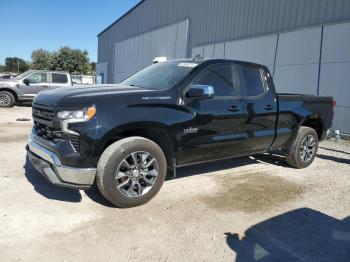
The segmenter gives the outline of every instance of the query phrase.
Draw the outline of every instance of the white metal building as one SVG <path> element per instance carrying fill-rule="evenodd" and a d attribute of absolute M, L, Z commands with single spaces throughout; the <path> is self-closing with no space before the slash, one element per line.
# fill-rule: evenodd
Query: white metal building
<path fill-rule="evenodd" d="M 97 74 L 104 83 L 117 83 L 137 71 L 149 65 L 155 57 L 164 56 L 170 59 L 176 58 L 191 57 L 198 54 L 210 58 L 224 58 L 251 61 L 267 65 L 274 76 L 277 92 L 298 93 L 333 96 L 337 102 L 334 128 L 350 134 L 350 0 L 157 0 L 143 0 L 98 35 L 98 53 Z"/>

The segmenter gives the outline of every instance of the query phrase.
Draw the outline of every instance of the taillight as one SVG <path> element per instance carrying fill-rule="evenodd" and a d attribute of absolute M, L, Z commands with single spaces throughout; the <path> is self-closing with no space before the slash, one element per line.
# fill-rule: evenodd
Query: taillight
<path fill-rule="evenodd" d="M 334 100 L 333 99 L 332 103 L 333 109 L 336 105 L 336 101 Z"/>

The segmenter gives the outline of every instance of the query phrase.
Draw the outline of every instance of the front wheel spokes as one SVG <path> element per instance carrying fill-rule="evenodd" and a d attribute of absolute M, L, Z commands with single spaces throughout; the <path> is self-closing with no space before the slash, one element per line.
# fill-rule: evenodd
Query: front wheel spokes
<path fill-rule="evenodd" d="M 143 179 L 145 183 L 146 187 L 152 187 L 154 185 L 155 181 L 155 179 L 150 179 L 146 177 L 143 178 Z"/>
<path fill-rule="evenodd" d="M 148 168 L 152 166 L 151 165 L 154 163 L 155 159 L 156 158 L 152 158 L 148 160 L 148 163 L 147 161 L 143 161 L 142 163 L 142 167 L 144 168 Z"/>
<path fill-rule="evenodd" d="M 133 161 L 133 165 L 137 165 L 138 163 L 137 153 L 133 153 L 132 152 L 131 157 Z"/>
<path fill-rule="evenodd" d="M 134 192 L 135 185 L 135 181 L 132 180 L 130 184 L 128 189 L 126 190 L 127 194 L 131 197 L 134 197 L 135 191 Z"/>
<path fill-rule="evenodd" d="M 0 104 L 3 105 L 7 105 L 8 104 L 10 99 L 9 98 L 6 94 L 2 94 L 1 96 L 0 94 Z"/>
<path fill-rule="evenodd" d="M 144 166 L 145 163 L 147 163 L 147 159 L 149 158 L 150 154 L 147 152 L 145 152 L 141 154 L 141 166 Z"/>
<path fill-rule="evenodd" d="M 147 171 L 145 175 L 145 176 L 149 176 L 156 177 L 158 176 L 158 172 L 154 169 Z"/>
<path fill-rule="evenodd" d="M 130 171 L 132 167 L 126 159 L 124 159 L 121 164 L 121 166 L 126 168 L 126 170 L 127 168 L 129 172 Z"/>
<path fill-rule="evenodd" d="M 128 171 L 126 172 L 119 171 L 117 175 L 117 179 L 121 179 L 130 176 L 126 173 L 128 173 Z"/>
<path fill-rule="evenodd" d="M 142 196 L 149 192 L 155 184 L 157 180 L 158 174 L 158 166 L 157 159 L 155 158 L 149 153 L 145 151 L 140 151 L 131 153 L 121 161 L 116 174 L 116 179 L 117 183 L 116 187 L 118 191 L 124 195 L 124 196 L 133 198 Z"/>
<path fill-rule="evenodd" d="M 140 196 L 142 195 L 143 189 L 139 181 L 136 181 L 135 184 L 137 188 L 136 191 L 137 189 L 137 195 Z"/>
<path fill-rule="evenodd" d="M 117 188 L 120 189 L 124 189 L 124 186 L 125 188 L 127 184 L 128 185 L 130 181 L 130 180 L 129 176 L 126 180 L 121 183 L 117 185 Z"/>

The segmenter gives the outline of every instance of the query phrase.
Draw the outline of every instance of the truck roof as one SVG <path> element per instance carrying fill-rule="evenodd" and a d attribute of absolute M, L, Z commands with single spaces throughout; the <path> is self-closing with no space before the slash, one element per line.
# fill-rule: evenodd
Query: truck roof
<path fill-rule="evenodd" d="M 243 65 L 265 67 L 264 65 L 256 63 L 238 60 L 229 59 L 213 58 L 187 58 L 183 59 L 179 59 L 169 60 L 166 62 L 172 62 L 170 61 L 176 62 L 195 63 L 200 64 L 206 62 L 218 63 L 221 62 L 230 62 Z"/>
<path fill-rule="evenodd" d="M 50 70 L 27 70 L 30 72 L 45 72 L 56 73 L 60 73 L 71 74 L 68 72 L 64 71 Z"/>

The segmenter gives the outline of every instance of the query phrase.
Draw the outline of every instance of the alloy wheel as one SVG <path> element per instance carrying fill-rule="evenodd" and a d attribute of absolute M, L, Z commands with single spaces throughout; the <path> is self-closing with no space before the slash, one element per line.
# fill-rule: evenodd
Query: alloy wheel
<path fill-rule="evenodd" d="M 150 153 L 142 151 L 134 152 L 127 156 L 120 164 L 117 170 L 116 174 L 117 186 L 117 190 L 125 196 L 130 198 L 140 197 L 144 195 L 151 190 L 155 183 L 158 176 L 158 165 L 157 161 Z"/>
<path fill-rule="evenodd" d="M 301 160 L 306 163 L 307 162 L 308 162 L 312 159 L 314 154 L 315 154 L 316 148 L 316 141 L 314 136 L 310 135 L 307 135 L 303 140 L 301 144 L 300 153 Z"/>
<path fill-rule="evenodd" d="M 11 103 L 11 99 L 9 95 L 5 93 L 0 93 L 0 105 L 3 106 L 7 106 Z"/>

